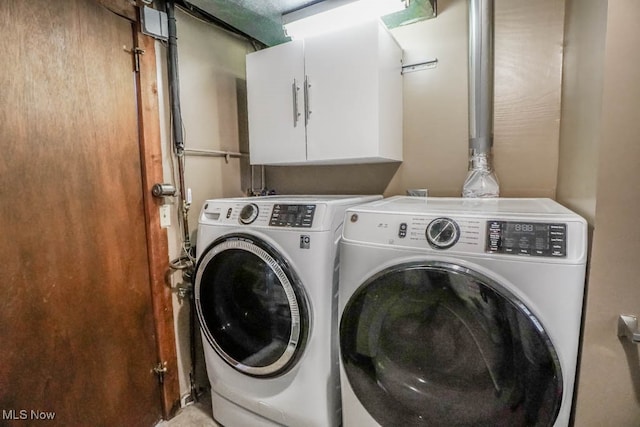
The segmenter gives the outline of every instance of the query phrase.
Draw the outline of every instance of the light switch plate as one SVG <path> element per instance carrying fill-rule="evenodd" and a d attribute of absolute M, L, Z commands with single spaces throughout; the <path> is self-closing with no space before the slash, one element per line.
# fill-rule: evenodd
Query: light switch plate
<path fill-rule="evenodd" d="M 171 219 L 170 215 L 171 215 L 170 205 L 166 204 L 165 205 L 161 205 L 159 209 L 160 213 L 160 224 L 161 228 L 167 228 L 171 226 Z"/>

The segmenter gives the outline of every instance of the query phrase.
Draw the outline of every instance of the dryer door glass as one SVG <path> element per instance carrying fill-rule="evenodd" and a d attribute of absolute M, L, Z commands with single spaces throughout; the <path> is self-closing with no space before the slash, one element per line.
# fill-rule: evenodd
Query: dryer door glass
<path fill-rule="evenodd" d="M 196 269 L 196 307 L 204 334 L 211 345 L 224 360 L 240 372 L 255 376 L 274 376 L 285 372 L 291 367 L 303 348 L 307 332 L 308 318 L 304 294 L 296 276 L 274 249 L 254 238 L 239 236 L 232 236 L 214 243 L 201 258 Z"/>
<path fill-rule="evenodd" d="M 367 281 L 352 297 L 343 311 L 340 327 L 340 339 L 342 360 L 349 383 L 362 404 L 376 421 L 383 426 L 408 425 L 447 426 L 552 426 L 557 415 L 562 401 L 562 378 L 558 356 L 540 321 L 507 289 L 487 277 L 458 265 L 435 263 L 405 264 L 384 271 Z"/>

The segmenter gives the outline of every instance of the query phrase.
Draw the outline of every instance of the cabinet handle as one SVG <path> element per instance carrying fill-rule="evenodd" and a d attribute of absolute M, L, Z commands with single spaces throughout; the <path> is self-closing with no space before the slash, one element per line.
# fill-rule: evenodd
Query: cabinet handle
<path fill-rule="evenodd" d="M 305 127 L 309 122 L 311 113 L 310 106 L 310 90 L 311 84 L 310 84 L 308 76 L 305 75 L 304 88 L 304 97 L 305 119 Z"/>
<path fill-rule="evenodd" d="M 292 85 L 292 89 L 293 111 L 293 124 L 294 128 L 297 127 L 298 121 L 300 114 L 298 110 L 298 93 L 299 87 L 298 87 L 296 79 L 294 79 Z"/>

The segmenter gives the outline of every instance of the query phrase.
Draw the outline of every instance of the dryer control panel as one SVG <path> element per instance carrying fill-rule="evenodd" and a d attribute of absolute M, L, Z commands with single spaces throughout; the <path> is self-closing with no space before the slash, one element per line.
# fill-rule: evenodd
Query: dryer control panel
<path fill-rule="evenodd" d="M 347 210 L 343 230 L 343 242 L 411 250 L 444 257 L 467 255 L 497 259 L 510 259 L 516 262 L 526 262 L 559 264 L 582 263 L 587 259 L 587 224 L 586 220 L 550 199 L 504 199 L 425 198 L 397 196 L 364 205 L 353 207 Z"/>
<path fill-rule="evenodd" d="M 489 220 L 487 224 L 486 252 L 495 253 L 549 257 L 565 257 L 567 245 L 567 225 L 560 223 L 548 223 Z"/>
<path fill-rule="evenodd" d="M 467 254 L 516 257 L 541 261 L 572 262 L 585 256 L 586 223 L 574 220 L 542 221 L 532 218 L 492 218 L 484 219 L 477 216 L 464 216 L 451 213 L 439 213 L 435 215 L 397 214 L 385 215 L 372 212 L 348 212 L 343 233 L 345 240 L 380 245 L 410 248 L 436 252 L 442 255 Z"/>

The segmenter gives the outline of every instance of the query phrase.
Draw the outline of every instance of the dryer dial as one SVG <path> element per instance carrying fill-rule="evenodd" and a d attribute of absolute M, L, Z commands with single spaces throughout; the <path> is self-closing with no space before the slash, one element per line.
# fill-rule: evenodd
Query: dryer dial
<path fill-rule="evenodd" d="M 454 220 L 447 218 L 437 218 L 430 222 L 425 232 L 427 240 L 431 246 L 437 249 L 447 249 L 453 246 L 458 240 L 460 236 L 460 232 L 459 227 Z"/>
<path fill-rule="evenodd" d="M 244 206 L 240 212 L 239 219 L 240 223 L 245 224 L 250 224 L 254 222 L 258 216 L 259 210 L 258 206 L 252 203 Z"/>

